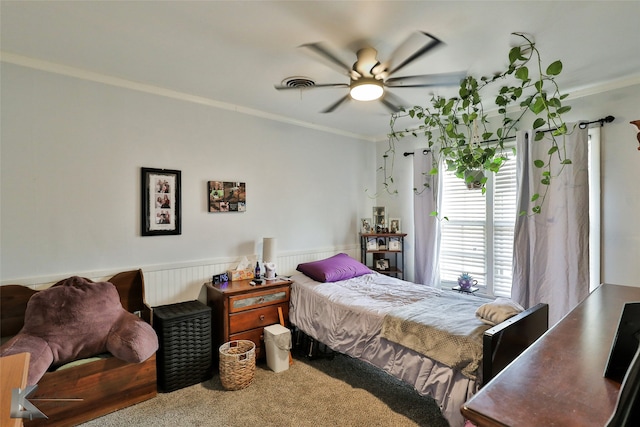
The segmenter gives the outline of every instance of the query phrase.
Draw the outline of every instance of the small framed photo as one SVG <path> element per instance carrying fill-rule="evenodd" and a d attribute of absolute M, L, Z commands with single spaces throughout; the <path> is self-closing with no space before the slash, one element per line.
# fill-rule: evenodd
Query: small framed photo
<path fill-rule="evenodd" d="M 372 226 L 372 222 L 371 218 L 362 218 L 361 221 L 361 233 L 364 234 L 368 234 L 373 232 Z"/>
<path fill-rule="evenodd" d="M 393 238 L 393 237 L 389 239 L 388 248 L 391 251 L 400 251 L 401 249 L 401 243 L 399 238 Z"/>
<path fill-rule="evenodd" d="M 246 184 L 243 182 L 208 181 L 207 187 L 207 191 L 209 202 L 209 207 L 208 211 L 212 213 L 227 212 L 246 212 Z"/>
<path fill-rule="evenodd" d="M 392 233 L 401 233 L 401 227 L 400 225 L 401 223 L 399 218 L 390 218 L 389 221 L 389 232 Z"/>
<path fill-rule="evenodd" d="M 147 168 L 143 167 L 141 171 L 141 236 L 170 235 L 181 235 L 181 172 L 177 170 Z"/>
<path fill-rule="evenodd" d="M 376 269 L 379 270 L 384 271 L 389 270 L 389 259 L 381 258 L 376 260 Z"/>
<path fill-rule="evenodd" d="M 386 244 L 386 240 L 383 238 L 379 238 L 378 240 L 377 249 L 380 250 L 386 250 L 387 248 Z"/>
<path fill-rule="evenodd" d="M 386 208 L 383 206 L 373 207 L 373 225 L 375 228 L 374 232 L 378 233 L 382 233 L 387 232 L 388 228 L 386 221 Z"/>
<path fill-rule="evenodd" d="M 378 243 L 376 237 L 371 237 L 367 238 L 367 250 L 371 251 L 375 251 L 378 250 Z"/>

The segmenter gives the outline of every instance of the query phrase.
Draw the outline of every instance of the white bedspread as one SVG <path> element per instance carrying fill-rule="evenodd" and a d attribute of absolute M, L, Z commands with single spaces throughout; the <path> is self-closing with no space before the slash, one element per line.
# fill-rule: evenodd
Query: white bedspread
<path fill-rule="evenodd" d="M 476 379 L 483 355 L 482 335 L 490 326 L 476 318 L 475 314 L 477 310 L 487 300 L 465 295 L 461 299 L 461 295 L 446 292 L 435 298 L 426 298 L 410 305 L 394 309 L 385 316 L 381 333 L 382 337 L 414 350 L 450 367 L 459 370 L 469 378 Z"/>
<path fill-rule="evenodd" d="M 334 283 L 319 283 L 297 271 L 292 277 L 293 283 L 291 293 L 289 317 L 291 323 L 307 334 L 338 352 L 366 361 L 414 387 L 420 394 L 430 396 L 438 402 L 445 417 L 452 427 L 461 426 L 465 423 L 459 409 L 479 388 L 481 377 L 475 380 L 462 374 L 460 370 L 453 369 L 413 350 L 382 338 L 381 331 L 385 315 L 395 309 L 413 304 L 426 298 L 434 298 L 446 292 L 424 285 L 419 285 L 376 273 Z"/>

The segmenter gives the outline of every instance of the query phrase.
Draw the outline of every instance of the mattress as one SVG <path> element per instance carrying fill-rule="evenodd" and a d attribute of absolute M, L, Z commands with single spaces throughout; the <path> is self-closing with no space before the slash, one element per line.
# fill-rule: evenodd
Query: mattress
<path fill-rule="evenodd" d="M 297 271 L 292 277 L 292 285 L 289 318 L 292 324 L 310 336 L 336 351 L 367 362 L 411 385 L 421 394 L 435 399 L 451 426 L 462 426 L 465 422 L 459 410 L 466 400 L 476 393 L 481 383 L 481 378 L 472 379 L 465 376 L 460 372 L 410 349 L 382 338 L 380 334 L 386 314 L 397 308 L 442 295 L 443 291 L 429 286 L 416 284 L 377 273 L 373 273 L 342 281 L 331 283 L 317 282 Z"/>

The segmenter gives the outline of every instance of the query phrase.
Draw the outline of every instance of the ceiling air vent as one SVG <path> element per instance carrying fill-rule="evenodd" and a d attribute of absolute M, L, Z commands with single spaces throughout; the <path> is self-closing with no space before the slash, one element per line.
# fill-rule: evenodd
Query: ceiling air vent
<path fill-rule="evenodd" d="M 294 77 L 288 77 L 282 81 L 282 85 L 287 87 L 294 88 L 307 88 L 315 86 L 315 81 L 308 79 L 310 78 L 296 76 Z"/>

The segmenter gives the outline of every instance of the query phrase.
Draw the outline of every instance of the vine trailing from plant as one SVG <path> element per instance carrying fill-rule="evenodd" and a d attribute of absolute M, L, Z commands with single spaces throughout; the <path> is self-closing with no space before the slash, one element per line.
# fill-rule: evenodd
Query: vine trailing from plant
<path fill-rule="evenodd" d="M 508 153 L 516 150 L 505 147 L 506 140 L 514 138 L 518 123 L 529 111 L 536 116 L 532 127 L 535 132 L 534 141 L 541 141 L 548 132 L 550 145 L 546 159 L 534 159 L 533 164 L 540 172 L 540 182 L 545 186 L 542 194 L 535 193 L 531 198 L 533 215 L 540 213 L 551 183 L 571 161 L 567 156 L 565 145 L 565 136 L 569 131 L 561 116 L 572 108 L 561 103 L 569 94 L 561 94 L 555 79 L 562 71 L 562 62 L 556 59 L 543 70 L 542 59 L 539 51 L 531 38 L 522 33 L 511 33 L 522 39 L 522 43 L 509 51 L 509 64 L 506 69 L 490 77 L 476 78 L 470 75 L 461 81 L 457 96 L 449 98 L 433 95 L 428 106 L 418 106 L 392 114 L 390 121 L 389 147 L 383 155 L 384 187 L 387 192 L 398 193 L 391 189 L 393 182 L 393 165 L 396 141 L 408 135 L 425 137 L 434 156 L 434 164 L 428 175 L 438 174 L 441 161 L 445 162 L 449 171 L 455 171 L 455 175 L 472 186 L 474 179 L 484 194 L 487 177 L 475 178 L 471 172 L 481 170 L 497 173 L 508 159 Z M 502 85 L 494 98 L 492 110 L 496 109 L 501 120 L 495 132 L 489 130 L 489 121 L 482 94 L 499 83 L 508 80 L 514 83 Z M 396 119 L 407 118 L 418 121 L 417 126 L 400 130 L 396 129 Z M 561 168 L 554 173 L 552 163 L 555 155 Z M 419 193 L 430 185 L 426 179 L 423 190 L 413 189 Z M 438 216 L 438 211 L 433 211 L 432 216 Z"/>

